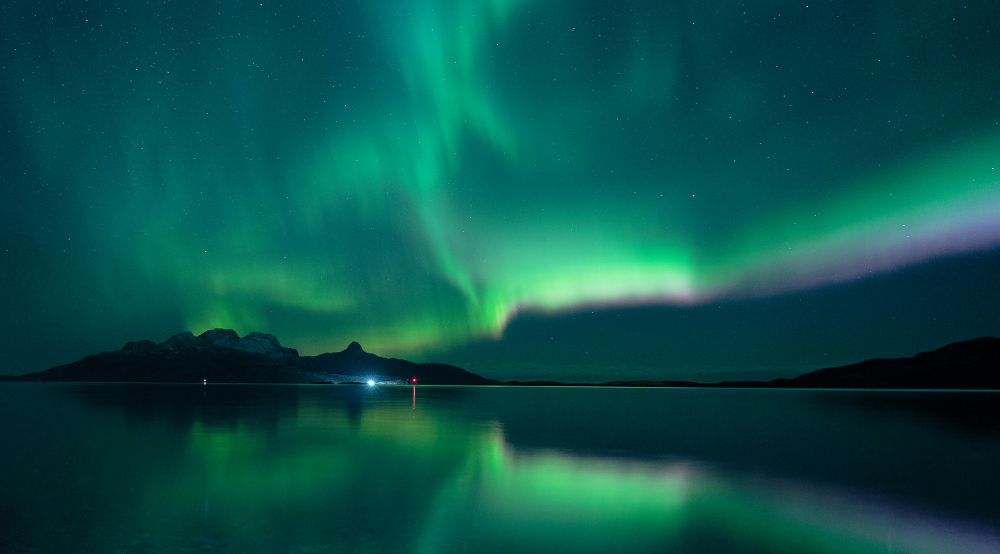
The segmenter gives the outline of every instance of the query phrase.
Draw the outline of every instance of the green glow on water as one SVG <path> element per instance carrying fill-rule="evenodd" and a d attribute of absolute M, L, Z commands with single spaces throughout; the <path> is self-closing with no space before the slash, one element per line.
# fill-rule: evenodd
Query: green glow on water
<path fill-rule="evenodd" d="M 140 496 L 149 500 L 148 514 L 176 514 L 167 520 L 143 521 L 142 526 L 168 537 L 187 527 L 203 535 L 208 528 L 224 544 L 250 550 L 288 536 L 290 520 L 296 543 L 305 547 L 341 546 L 376 551 L 400 548 L 400 536 L 413 540 L 404 547 L 419 552 L 482 550 L 550 552 L 662 551 L 705 542 L 779 552 L 856 553 L 885 551 L 881 520 L 867 520 L 821 495 L 775 494 L 682 461 L 654 464 L 604 458 L 585 458 L 553 452 L 519 452 L 507 443 L 499 425 L 473 425 L 399 403 L 366 411 L 356 420 L 318 404 L 301 404 L 294 416 L 280 420 L 271 427 L 192 425 L 180 465 L 171 469 L 167 480 L 150 479 Z M 941 552 L 948 545 L 935 537 L 916 533 L 895 539 L 896 552 Z M 395 533 L 381 534 L 382 528 L 393 528 Z M 318 512 L 328 521 L 314 521 Z"/>
<path fill-rule="evenodd" d="M 547 436 L 546 421 L 556 430 L 579 426 L 585 410 L 619 412 L 618 425 L 641 423 L 630 415 L 637 405 L 663 405 L 667 422 L 703 403 L 710 407 L 698 417 L 710 417 L 720 397 L 740 408 L 775 402 L 775 418 L 794 412 L 820 426 L 826 416 L 800 404 L 803 396 L 754 396 L 752 392 L 582 389 L 419 388 L 415 405 L 410 387 L 296 387 L 53 386 L 28 389 L 0 407 L 0 416 L 28 413 L 30 434 L 16 426 L 0 429 L 0 437 L 20 454 L 0 461 L 0 485 L 19 510 L 10 513 L 14 526 L 0 536 L 14 550 L 64 551 L 71 546 L 84 551 L 176 552 L 185 550 L 403 552 L 718 552 L 863 554 L 887 551 L 921 554 L 991 552 L 991 537 L 937 516 L 916 514 L 886 498 L 860 496 L 841 489 L 787 477 L 761 477 L 724 463 L 674 456 L 617 456 L 558 447 L 560 436 Z M 637 436 L 619 427 L 625 445 L 640 435 L 642 444 L 660 440 L 652 427 Z M 700 436 L 699 441 L 736 443 L 744 430 L 734 429 L 731 436 Z M 47 406 L 47 410 L 26 413 L 25 406 Z M 582 445 L 600 446 L 600 433 Z M 533 414 L 552 409 L 544 422 Z M 850 429 L 851 418 L 835 420 Z M 750 460 L 738 452 L 732 460 Z"/>

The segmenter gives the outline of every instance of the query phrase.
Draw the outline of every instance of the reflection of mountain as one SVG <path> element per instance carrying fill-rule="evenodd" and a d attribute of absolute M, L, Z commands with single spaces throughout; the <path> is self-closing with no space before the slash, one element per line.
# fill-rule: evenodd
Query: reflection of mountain
<path fill-rule="evenodd" d="M 866 394 L 819 395 L 816 400 L 835 406 L 860 410 L 874 417 L 883 418 L 894 417 L 939 426 L 949 432 L 980 435 L 992 442 L 1000 438 L 1000 401 L 994 391 L 900 391 L 876 395 Z"/>
<path fill-rule="evenodd" d="M 359 343 L 353 341 L 344 351 L 313 356 L 300 356 L 296 350 L 282 346 L 274 336 L 255 332 L 242 337 L 230 329 L 214 329 L 196 336 L 188 332 L 177 334 L 160 343 L 145 340 L 128 342 L 122 349 L 88 356 L 76 362 L 21 376 L 20 380 L 65 381 L 151 382 L 201 382 L 204 378 L 211 382 L 247 382 L 290 383 L 380 381 L 407 382 L 414 379 L 423 384 L 487 384 L 491 381 L 452 365 L 429 363 L 420 364 L 393 358 L 383 358 L 364 351 Z"/>
<path fill-rule="evenodd" d="M 830 487 L 802 485 L 809 480 L 752 481 L 738 476 L 726 465 L 687 454 L 698 446 L 684 441 L 725 442 L 719 436 L 731 420 L 693 430 L 642 427 L 635 414 L 652 412 L 665 391 L 577 389 L 510 389 L 451 387 L 419 389 L 416 405 L 402 388 L 329 387 L 74 385 L 68 398 L 83 394 L 84 406 L 100 407 L 100 425 L 69 426 L 71 432 L 91 433 L 69 443 L 114 445 L 100 471 L 115 477 L 114 510 L 106 516 L 131 541 L 127 550 L 337 551 L 400 552 L 855 552 L 991 552 L 991 538 L 925 515 L 918 518 L 879 498 L 851 498 Z M 591 426 L 617 412 L 617 425 L 605 424 L 605 437 L 627 420 L 638 424 L 632 433 L 658 437 L 660 454 L 625 460 L 606 453 L 586 455 Z M 676 405 L 650 421 L 682 421 L 685 414 L 703 418 L 720 413 L 712 398 L 722 398 L 731 405 L 733 391 L 676 391 Z M 741 409 L 775 403 L 774 413 L 763 419 L 780 430 L 781 417 L 797 413 L 781 401 L 788 391 L 738 391 L 754 395 Z M 552 443 L 547 433 L 572 434 L 582 412 L 595 414 L 577 433 L 579 442 Z M 83 543 L 98 551 L 122 550 L 116 542 Z M 148 454 L 148 446 L 170 443 L 173 448 Z M 92 541 L 113 541 L 116 533 L 107 532 Z M 749 441 L 761 442 L 762 433 L 747 433 Z M 71 478 L 88 484 L 93 474 Z M 587 402 L 565 402 L 567 393 Z M 808 419 L 833 429 L 832 421 Z M 665 459 L 679 444 L 688 447 Z M 526 405 L 533 409 L 514 422 Z M 744 419 L 760 418 L 750 410 Z"/>

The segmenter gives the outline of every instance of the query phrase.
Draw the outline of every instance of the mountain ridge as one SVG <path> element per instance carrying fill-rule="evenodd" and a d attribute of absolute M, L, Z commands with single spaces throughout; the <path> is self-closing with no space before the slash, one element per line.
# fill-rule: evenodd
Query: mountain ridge
<path fill-rule="evenodd" d="M 851 364 L 815 370 L 793 378 L 777 379 L 769 382 L 770 386 L 802 388 L 903 388 L 1000 389 L 1000 337 L 978 337 L 972 339 L 951 343 L 930 351 L 920 352 L 911 357 L 893 358 L 875 358 Z"/>
<path fill-rule="evenodd" d="M 43 371 L 5 378 L 0 380 L 30 381 L 217 382 L 248 383 L 353 383 L 366 381 L 431 384 L 548 386 L 716 387 L 762 388 L 946 389 L 981 389 L 1000 390 L 1000 337 L 981 337 L 953 343 L 909 357 L 868 359 L 857 363 L 814 370 L 795 377 L 761 381 L 725 381 L 708 383 L 674 380 L 619 380 L 600 383 L 569 383 L 557 381 L 496 381 L 449 364 L 417 363 L 395 358 L 384 358 L 364 350 L 360 343 L 353 341 L 342 351 L 302 357 L 296 349 L 283 346 L 273 334 L 253 332 L 241 337 L 234 330 L 217 328 L 195 335 L 190 332 L 178 333 L 159 343 L 148 340 L 129 341 L 119 350 L 89 355 L 78 361 L 53 367 Z"/>
<path fill-rule="evenodd" d="M 242 337 L 233 329 L 215 328 L 196 335 L 187 331 L 178 333 L 159 343 L 149 340 L 128 341 L 121 349 L 86 356 L 78 361 L 15 377 L 11 380 L 68 381 L 178 382 L 284 383 L 326 383 L 375 381 L 380 382 L 414 382 L 429 384 L 490 384 L 496 382 L 452 365 L 432 363 L 417 363 L 395 358 L 384 358 L 367 352 L 354 340 L 345 350 L 304 357 L 295 349 L 283 346 L 274 335 L 254 331 Z"/>
<path fill-rule="evenodd" d="M 605 386 L 777 388 L 805 388 L 826 389 L 839 388 L 862 389 L 965 389 L 1000 390 L 1000 338 L 987 336 L 951 343 L 930 351 L 921 352 L 909 357 L 893 358 L 874 358 L 851 364 L 813 370 L 792 378 L 781 378 L 768 381 L 726 381 L 707 383 L 688 381 L 611 381 L 600 384 Z"/>

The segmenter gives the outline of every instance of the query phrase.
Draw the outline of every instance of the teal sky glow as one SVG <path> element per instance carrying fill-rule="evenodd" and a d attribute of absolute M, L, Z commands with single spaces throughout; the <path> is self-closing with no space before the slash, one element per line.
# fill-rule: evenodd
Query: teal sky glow
<path fill-rule="evenodd" d="M 962 274 L 997 306 L 995 260 L 1000 238 L 1000 37 L 1000 9 L 993 2 L 933 2 L 916 11 L 893 3 L 640 1 L 567 3 L 526 0 L 389 0 L 372 2 L 242 3 L 5 2 L 0 8 L 1 278 L 7 372 L 32 370 L 136 339 L 218 327 L 271 332 L 306 354 L 341 349 L 352 339 L 381 354 L 442 359 L 516 377 L 518 364 L 537 364 L 542 347 L 511 344 L 505 330 L 524 314 L 560 321 L 569 314 L 643 307 L 685 310 L 800 294 L 884 276 L 961 255 L 985 261 Z M 887 351 L 869 347 L 797 352 L 787 365 L 802 368 L 961 338 L 925 325 L 925 331 L 886 336 Z M 628 336 L 638 324 L 673 334 L 674 319 L 643 316 L 569 338 L 580 354 L 545 363 L 586 366 L 585 348 L 594 337 Z M 1000 323 L 969 313 L 960 330 L 977 334 L 1000 333 Z M 713 362 L 742 372 L 758 362 L 734 359 Z M 670 371 L 672 363 L 647 361 L 645 369 Z M 55 336 L 59 346 L 37 351 Z"/>

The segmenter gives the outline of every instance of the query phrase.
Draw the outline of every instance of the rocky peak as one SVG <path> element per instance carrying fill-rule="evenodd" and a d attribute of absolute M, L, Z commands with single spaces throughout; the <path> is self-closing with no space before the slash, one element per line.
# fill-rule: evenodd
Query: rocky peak
<path fill-rule="evenodd" d="M 120 350 L 132 352 L 148 352 L 156 348 L 157 344 L 155 342 L 148 340 L 140 340 L 136 341 L 128 341 Z"/>
<path fill-rule="evenodd" d="M 344 351 L 345 353 L 352 354 L 361 354 L 365 352 L 361 345 L 356 341 L 352 341 Z"/>
<path fill-rule="evenodd" d="M 197 345 L 198 339 L 190 332 L 182 332 L 172 336 L 162 343 L 160 345 L 167 350 L 179 350 L 193 347 Z"/>
<path fill-rule="evenodd" d="M 202 333 L 198 338 L 209 345 L 229 347 L 230 348 L 238 348 L 240 341 L 238 333 L 231 329 L 216 328 Z"/>
<path fill-rule="evenodd" d="M 249 352 L 264 354 L 271 357 L 286 357 L 288 356 L 297 357 L 298 353 L 295 349 L 283 347 L 275 336 L 270 334 L 257 332 L 251 332 L 240 340 L 235 348 L 241 350 Z"/>
<path fill-rule="evenodd" d="M 295 349 L 283 347 L 275 336 L 266 333 L 252 332 L 241 338 L 237 332 L 231 329 L 215 328 L 196 336 L 189 332 L 179 333 L 158 344 L 148 341 L 130 341 L 123 346 L 122 351 L 141 353 L 156 351 L 165 352 L 174 352 L 182 350 L 224 348 L 262 355 L 275 359 L 282 359 L 288 362 L 290 358 L 298 358 L 298 353 Z"/>
<path fill-rule="evenodd" d="M 281 345 L 278 339 L 272 334 L 257 332 L 252 332 L 240 339 L 245 345 L 258 344 L 273 348 L 281 348 Z"/>

